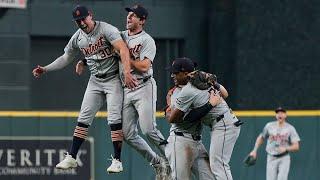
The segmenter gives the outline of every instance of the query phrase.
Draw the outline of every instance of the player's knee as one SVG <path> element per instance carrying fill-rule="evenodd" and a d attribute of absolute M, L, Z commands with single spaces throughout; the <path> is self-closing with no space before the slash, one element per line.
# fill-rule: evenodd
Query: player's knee
<path fill-rule="evenodd" d="M 123 129 L 123 136 L 124 140 L 128 139 L 129 137 L 129 132 L 123 128 L 122 131 Z"/>
<path fill-rule="evenodd" d="M 82 124 L 89 126 L 91 125 L 92 121 L 91 119 L 85 118 L 81 118 L 79 117 L 77 121 L 78 123 L 79 125 L 79 123 Z"/>
<path fill-rule="evenodd" d="M 210 161 L 210 165 L 212 173 L 217 177 L 221 176 L 221 173 L 225 171 L 229 171 L 230 169 L 230 168 L 229 164 L 225 163 L 218 158 L 217 158 L 212 161 Z"/>
<path fill-rule="evenodd" d="M 129 142 L 136 138 L 135 136 L 137 136 L 136 133 L 132 132 L 133 131 L 128 131 L 124 129 L 123 130 L 123 139 L 125 142 Z"/>
<path fill-rule="evenodd" d="M 151 135 L 155 132 L 151 129 L 141 129 L 143 135 L 148 136 L 146 137 L 153 136 Z"/>

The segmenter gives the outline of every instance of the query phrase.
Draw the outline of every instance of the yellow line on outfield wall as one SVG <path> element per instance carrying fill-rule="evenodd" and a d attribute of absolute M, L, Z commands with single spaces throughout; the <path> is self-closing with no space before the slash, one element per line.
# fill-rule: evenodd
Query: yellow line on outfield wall
<path fill-rule="evenodd" d="M 257 110 L 254 110 L 250 111 L 234 111 L 237 116 L 240 117 L 266 117 L 275 116 L 275 112 L 273 111 L 267 111 Z M 288 110 L 287 113 L 288 116 L 292 117 L 296 117 L 313 116 L 320 116 L 320 110 Z"/>
<path fill-rule="evenodd" d="M 0 117 L 78 117 L 79 113 L 78 111 L 0 111 Z M 268 110 L 270 111 L 262 110 L 252 110 L 248 111 L 234 111 L 237 116 L 240 117 L 270 117 L 275 115 L 274 111 Z M 292 117 L 305 116 L 320 116 L 320 110 L 288 110 L 287 112 L 288 116 Z M 96 117 L 107 117 L 107 112 L 105 111 L 101 111 L 97 113 Z M 156 117 L 164 117 L 164 112 L 160 111 L 156 112 Z"/>

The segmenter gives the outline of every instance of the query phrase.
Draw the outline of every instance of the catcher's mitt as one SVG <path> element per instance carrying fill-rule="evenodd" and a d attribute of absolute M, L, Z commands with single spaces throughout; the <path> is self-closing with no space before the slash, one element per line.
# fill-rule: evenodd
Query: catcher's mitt
<path fill-rule="evenodd" d="M 204 72 L 205 71 L 196 71 L 189 73 L 188 78 L 189 76 L 189 81 L 192 85 L 201 90 L 206 90 L 213 86 L 217 81 L 217 79 L 216 75 Z"/>
<path fill-rule="evenodd" d="M 245 165 L 249 167 L 250 166 L 252 166 L 256 164 L 256 161 L 257 159 L 250 155 L 246 156 L 246 157 L 243 162 L 244 162 Z"/>

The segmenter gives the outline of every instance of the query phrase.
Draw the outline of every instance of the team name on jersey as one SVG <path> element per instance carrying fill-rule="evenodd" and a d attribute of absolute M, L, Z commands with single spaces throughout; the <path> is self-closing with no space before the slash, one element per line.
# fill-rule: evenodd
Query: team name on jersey
<path fill-rule="evenodd" d="M 269 136 L 269 140 L 272 141 L 283 142 L 288 140 L 289 134 L 290 133 L 286 133 L 284 134 L 278 134 Z"/>
<path fill-rule="evenodd" d="M 139 58 L 140 53 L 142 46 L 143 45 L 140 44 L 136 45 L 133 47 L 129 49 L 130 54 L 136 59 Z"/>
<path fill-rule="evenodd" d="M 114 52 L 114 49 L 111 47 L 107 47 L 103 49 L 100 48 L 105 46 L 106 39 L 102 36 L 98 38 L 98 39 L 95 43 L 91 44 L 89 44 L 89 47 L 83 48 L 81 48 L 81 50 L 85 56 L 90 56 L 96 54 L 98 50 L 99 51 L 98 53 L 103 57 L 101 58 L 106 58 L 112 56 Z"/>

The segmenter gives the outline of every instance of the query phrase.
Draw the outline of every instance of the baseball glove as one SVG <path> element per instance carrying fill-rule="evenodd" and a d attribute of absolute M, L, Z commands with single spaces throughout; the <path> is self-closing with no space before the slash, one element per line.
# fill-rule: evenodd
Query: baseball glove
<path fill-rule="evenodd" d="M 167 104 L 165 108 L 163 108 L 163 111 L 165 112 L 165 116 L 166 118 L 169 114 L 170 117 L 171 110 L 171 106 L 170 108 L 171 104 L 171 97 L 173 93 L 173 91 L 177 88 L 175 87 L 174 87 L 170 89 L 167 94 L 166 99 Z"/>
<path fill-rule="evenodd" d="M 203 71 L 196 71 L 189 73 L 188 78 L 189 76 L 189 81 L 192 85 L 201 90 L 206 90 L 213 86 L 217 81 L 217 76 L 213 74 L 207 73 Z"/>
<path fill-rule="evenodd" d="M 252 166 L 256 164 L 256 161 L 257 159 L 250 155 L 246 156 L 246 157 L 243 162 L 244 162 L 245 165 L 249 167 L 250 166 Z"/>

